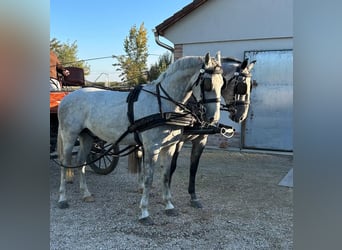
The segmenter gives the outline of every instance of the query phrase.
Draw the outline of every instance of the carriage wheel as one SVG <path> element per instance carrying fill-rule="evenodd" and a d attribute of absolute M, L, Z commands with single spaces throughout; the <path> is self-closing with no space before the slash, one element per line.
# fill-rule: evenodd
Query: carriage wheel
<path fill-rule="evenodd" d="M 98 140 L 94 142 L 94 143 L 90 153 L 88 157 L 89 162 L 97 159 L 101 157 L 100 159 L 90 164 L 89 165 L 94 172 L 98 174 L 105 175 L 109 174 L 110 173 L 116 168 L 119 158 L 119 157 L 114 156 L 118 151 L 119 153 L 119 146 L 116 146 L 112 149 L 106 154 L 102 157 L 101 156 L 113 145 L 102 140 Z"/>

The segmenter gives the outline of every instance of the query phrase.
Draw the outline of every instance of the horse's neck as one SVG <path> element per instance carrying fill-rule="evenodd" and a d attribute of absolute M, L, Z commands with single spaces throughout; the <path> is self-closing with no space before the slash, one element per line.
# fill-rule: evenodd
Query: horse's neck
<path fill-rule="evenodd" d="M 192 92 L 191 91 L 191 86 L 195 81 L 195 73 L 200 70 L 198 68 L 196 69 L 190 69 L 185 72 L 180 71 L 180 73 L 177 73 L 171 76 L 170 79 L 165 79 L 165 81 L 161 82 L 163 88 L 172 99 L 177 102 L 184 103 L 190 98 Z"/>

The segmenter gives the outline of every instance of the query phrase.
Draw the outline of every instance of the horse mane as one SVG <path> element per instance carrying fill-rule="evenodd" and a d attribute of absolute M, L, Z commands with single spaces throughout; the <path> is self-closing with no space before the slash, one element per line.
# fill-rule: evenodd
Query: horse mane
<path fill-rule="evenodd" d="M 199 56 L 186 56 L 177 60 L 168 67 L 166 71 L 165 71 L 155 80 L 150 83 L 151 84 L 155 84 L 161 82 L 167 77 L 168 77 L 177 72 L 180 70 L 184 70 L 186 69 L 195 67 L 203 63 L 204 62 L 204 58 Z"/>
<path fill-rule="evenodd" d="M 241 64 L 242 63 L 239 59 L 231 57 L 225 57 L 220 59 L 222 60 L 220 61 L 225 62 L 235 62 Z"/>

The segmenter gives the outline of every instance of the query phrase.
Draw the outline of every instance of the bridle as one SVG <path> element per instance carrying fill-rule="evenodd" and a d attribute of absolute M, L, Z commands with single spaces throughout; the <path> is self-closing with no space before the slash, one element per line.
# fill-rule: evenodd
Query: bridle
<path fill-rule="evenodd" d="M 203 64 L 199 74 L 196 81 L 191 85 L 191 87 L 192 91 L 194 87 L 200 85 L 200 96 L 199 100 L 194 94 L 194 90 L 192 93 L 192 96 L 195 101 L 196 111 L 196 112 L 200 118 L 202 123 L 204 123 L 204 119 L 206 111 L 204 104 L 211 103 L 219 103 L 221 102 L 221 98 L 206 98 L 205 92 L 209 92 L 213 90 L 213 87 L 212 78 L 214 74 L 221 74 L 223 80 L 225 83 L 225 79 L 223 75 L 223 71 L 221 66 L 217 65 L 213 67 L 205 69 L 205 65 Z"/>
<path fill-rule="evenodd" d="M 203 64 L 202 68 L 200 69 L 200 73 L 197 78 L 197 79 L 191 86 L 192 90 L 194 86 L 196 86 L 200 85 L 201 91 L 200 99 L 197 99 L 195 95 L 193 94 L 192 94 L 197 103 L 201 104 L 217 102 L 221 102 L 221 98 L 209 98 L 209 99 L 205 97 L 205 92 L 207 92 L 212 91 L 213 87 L 212 80 L 212 76 L 215 74 L 221 74 L 223 79 L 224 79 L 223 75 L 223 71 L 221 67 L 222 66 L 215 66 L 211 68 L 205 69 L 205 65 Z"/>
<path fill-rule="evenodd" d="M 247 82 L 246 84 L 246 79 L 252 75 L 249 73 L 243 73 L 239 67 L 234 74 L 228 81 L 228 83 L 225 83 L 223 87 L 224 88 L 226 87 L 234 81 L 233 97 L 232 100 L 224 105 L 222 104 L 223 107 L 220 109 L 223 110 L 228 111 L 232 113 L 236 113 L 236 106 L 249 105 L 250 103 L 249 101 L 245 101 L 239 100 L 239 97 L 247 94 L 248 86 Z M 250 84 L 250 93 L 252 90 L 252 84 Z"/>

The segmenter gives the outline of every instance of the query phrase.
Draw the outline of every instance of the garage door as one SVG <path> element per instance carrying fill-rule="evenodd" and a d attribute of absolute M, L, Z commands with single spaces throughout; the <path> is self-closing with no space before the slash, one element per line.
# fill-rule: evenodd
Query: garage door
<path fill-rule="evenodd" d="M 281 50 L 279 51 L 249 51 L 245 52 L 245 58 L 252 60 L 257 60 L 256 64 L 252 72 L 255 83 L 251 95 L 251 104 L 248 117 L 242 126 L 242 147 L 246 148 L 289 151 L 293 150 L 292 130 L 293 112 L 293 54 L 292 50 Z"/>

